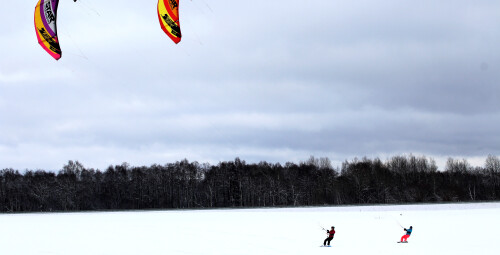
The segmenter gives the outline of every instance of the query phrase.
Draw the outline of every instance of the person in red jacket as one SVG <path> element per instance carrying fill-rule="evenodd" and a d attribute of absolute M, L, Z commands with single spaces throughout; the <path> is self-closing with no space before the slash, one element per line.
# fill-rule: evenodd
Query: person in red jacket
<path fill-rule="evenodd" d="M 334 227 L 332 225 L 331 230 L 326 230 L 327 234 L 328 237 L 324 240 L 324 242 L 323 246 L 328 246 L 326 245 L 330 246 L 330 242 L 333 238 L 335 233 Z"/>

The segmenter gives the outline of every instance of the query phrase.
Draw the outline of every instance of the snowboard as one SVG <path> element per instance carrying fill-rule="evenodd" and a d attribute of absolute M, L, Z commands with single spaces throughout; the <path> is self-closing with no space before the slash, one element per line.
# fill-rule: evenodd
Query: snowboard
<path fill-rule="evenodd" d="M 326 245 L 328 246 L 322 245 L 319 247 L 331 247 L 331 245 Z"/>
<path fill-rule="evenodd" d="M 398 241 L 397 243 L 409 243 L 407 241 L 403 242 Z"/>

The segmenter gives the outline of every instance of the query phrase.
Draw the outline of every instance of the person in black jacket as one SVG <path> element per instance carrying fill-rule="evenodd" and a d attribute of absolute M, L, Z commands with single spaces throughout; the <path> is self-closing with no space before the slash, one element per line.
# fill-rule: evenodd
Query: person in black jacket
<path fill-rule="evenodd" d="M 326 230 L 327 234 L 328 237 L 324 240 L 324 242 L 323 246 L 328 246 L 326 245 L 330 246 L 330 242 L 333 238 L 335 233 L 334 227 L 332 225 L 331 230 Z"/>

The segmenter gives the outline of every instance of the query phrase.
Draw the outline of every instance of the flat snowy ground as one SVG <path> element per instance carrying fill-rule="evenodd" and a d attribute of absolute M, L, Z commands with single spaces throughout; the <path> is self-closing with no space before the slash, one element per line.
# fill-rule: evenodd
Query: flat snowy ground
<path fill-rule="evenodd" d="M 264 254 L 281 255 L 299 254 L 303 255 L 320 254 L 396 254 L 401 255 L 454 254 L 500 254 L 500 203 L 474 203 L 469 204 L 327 207 L 272 209 L 212 210 L 191 210 L 128 212 L 70 213 L 0 214 L 0 254 L 17 255 L 59 254 L 64 255 L 92 255 L 131 254 L 138 255 L 171 254 L 232 255 L 243 254 L 260 255 Z M 329 228 L 333 225 L 337 232 L 330 248 L 320 247 L 326 235 L 320 226 Z M 396 243 L 404 233 L 400 225 L 406 227 L 413 226 L 414 231 L 407 244 Z"/>

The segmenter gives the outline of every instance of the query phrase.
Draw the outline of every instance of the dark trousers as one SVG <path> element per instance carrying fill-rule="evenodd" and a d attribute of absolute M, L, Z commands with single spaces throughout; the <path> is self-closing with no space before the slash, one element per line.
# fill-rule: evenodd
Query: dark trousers
<path fill-rule="evenodd" d="M 326 244 L 330 245 L 330 241 L 334 238 L 333 237 L 329 237 L 324 240 L 324 245 L 328 245 Z"/>

